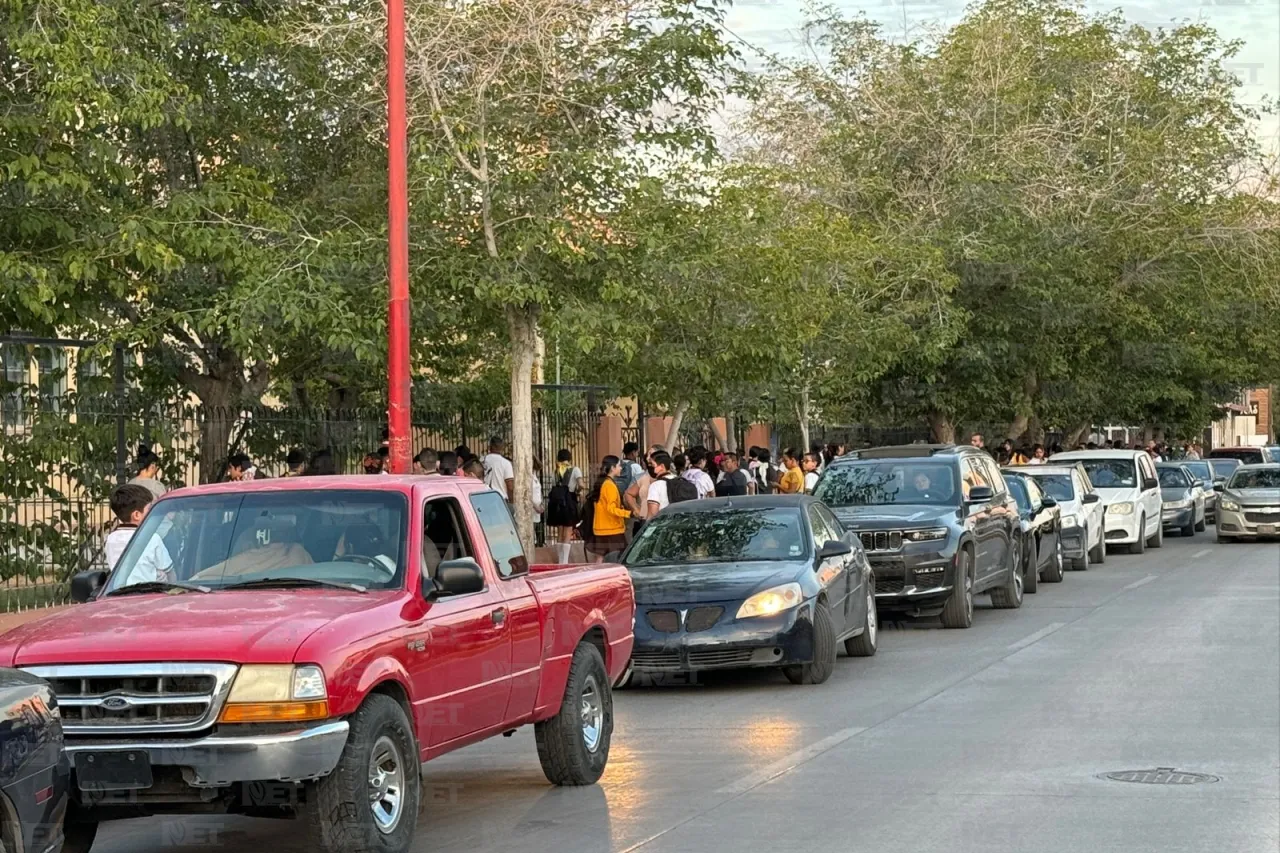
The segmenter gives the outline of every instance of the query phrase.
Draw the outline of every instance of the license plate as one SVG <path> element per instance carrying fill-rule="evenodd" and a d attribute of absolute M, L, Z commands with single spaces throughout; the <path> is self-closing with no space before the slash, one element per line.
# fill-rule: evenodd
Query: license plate
<path fill-rule="evenodd" d="M 153 776 L 148 754 L 143 750 L 76 753 L 75 766 L 78 786 L 82 790 L 95 792 L 138 790 L 149 788 L 153 783 Z"/>
<path fill-rule="evenodd" d="M 1258 535 L 1276 535 L 1280 534 L 1280 525 L 1272 524 L 1262 524 L 1258 526 Z"/>

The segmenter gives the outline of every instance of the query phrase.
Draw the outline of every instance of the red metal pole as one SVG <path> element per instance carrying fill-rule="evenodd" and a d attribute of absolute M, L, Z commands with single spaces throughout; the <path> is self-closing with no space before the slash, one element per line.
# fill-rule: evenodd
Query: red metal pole
<path fill-rule="evenodd" d="M 406 124 L 404 0 L 387 0 L 387 28 L 388 50 L 387 75 L 388 111 L 389 261 L 388 370 L 389 391 L 388 406 L 389 460 L 391 473 L 408 473 L 411 468 L 410 388 L 411 384 L 409 351 L 410 317 L 408 273 L 407 129 Z"/>

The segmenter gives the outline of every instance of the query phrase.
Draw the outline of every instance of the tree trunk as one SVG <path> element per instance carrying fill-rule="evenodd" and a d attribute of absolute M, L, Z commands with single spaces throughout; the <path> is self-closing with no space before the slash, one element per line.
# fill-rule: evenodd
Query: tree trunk
<path fill-rule="evenodd" d="M 731 414 L 725 416 L 726 430 L 726 435 L 724 447 L 727 452 L 737 452 L 736 425 L 736 418 Z"/>
<path fill-rule="evenodd" d="M 727 449 L 727 441 L 726 434 L 727 430 L 724 431 L 720 430 L 717 424 L 717 419 L 713 417 L 708 420 L 708 424 L 716 443 L 717 449 L 722 450 Z"/>
<path fill-rule="evenodd" d="M 1039 416 L 1033 414 L 1030 419 L 1027 430 L 1028 440 L 1032 445 L 1037 444 L 1043 444 L 1045 437 L 1045 432 L 1043 423 Z"/>
<path fill-rule="evenodd" d="M 673 451 L 679 438 L 679 432 L 686 414 L 690 405 L 688 401 L 682 401 L 677 406 L 672 416 L 671 422 L 667 432 L 666 439 L 664 443 L 668 452 Z"/>
<path fill-rule="evenodd" d="M 808 452 L 810 445 L 810 400 L 809 387 L 807 382 L 801 384 L 799 400 L 797 401 L 796 408 L 801 439 L 801 447 L 797 450 L 801 454 Z"/>
<path fill-rule="evenodd" d="M 512 508 L 518 534 L 526 554 L 534 554 L 535 546 L 532 501 L 533 451 L 533 430 L 531 377 L 537 355 L 538 340 L 537 327 L 539 310 L 537 305 L 527 304 L 520 306 L 511 306 L 506 310 L 511 349 L 511 374 L 512 462 L 514 470 L 514 495 Z"/>
<path fill-rule="evenodd" d="M 949 416 L 938 410 L 930 410 L 926 416 L 933 439 L 936 443 L 949 444 L 954 444 L 956 440 L 955 427 L 954 423 Z"/>
<path fill-rule="evenodd" d="M 1018 405 L 1015 416 L 1009 427 L 1006 437 L 1017 442 L 1028 430 L 1038 387 L 1037 374 L 1033 371 L 1023 378 L 1022 389 L 1022 398 Z"/>
<path fill-rule="evenodd" d="M 1070 430 L 1064 437 L 1063 445 L 1064 449 L 1069 451 L 1079 444 L 1091 427 L 1091 423 L 1085 422 Z"/>

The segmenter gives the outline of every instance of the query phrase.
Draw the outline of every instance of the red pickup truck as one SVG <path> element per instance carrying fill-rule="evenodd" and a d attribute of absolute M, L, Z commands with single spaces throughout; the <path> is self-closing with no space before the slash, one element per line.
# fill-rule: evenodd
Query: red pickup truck
<path fill-rule="evenodd" d="M 504 498 L 475 481 L 435 476 L 271 479 L 176 490 L 154 504 L 112 574 L 84 573 L 73 580 L 73 599 L 88 601 L 0 636 L 0 663 L 48 679 L 58 697 L 75 784 L 66 830 L 68 853 L 86 853 L 102 820 L 162 813 L 223 811 L 299 818 L 315 850 L 392 853 L 409 849 L 419 808 L 420 762 L 525 724 L 534 724 L 539 757 L 548 780 L 559 785 L 594 784 L 607 763 L 613 722 L 611 684 L 625 670 L 631 651 L 635 599 L 626 569 L 616 565 L 538 566 L 527 563 Z"/>

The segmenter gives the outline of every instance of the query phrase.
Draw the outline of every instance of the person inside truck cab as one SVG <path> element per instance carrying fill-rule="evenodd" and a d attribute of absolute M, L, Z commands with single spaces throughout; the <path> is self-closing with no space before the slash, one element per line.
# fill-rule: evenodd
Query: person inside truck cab
<path fill-rule="evenodd" d="M 260 518 L 239 533 L 232 548 L 232 556 L 225 560 L 214 564 L 193 575 L 191 581 L 257 573 L 315 563 L 312 556 L 302 545 L 295 541 L 295 525 L 268 518 Z"/>

